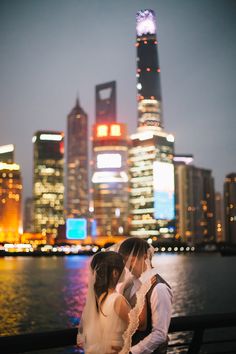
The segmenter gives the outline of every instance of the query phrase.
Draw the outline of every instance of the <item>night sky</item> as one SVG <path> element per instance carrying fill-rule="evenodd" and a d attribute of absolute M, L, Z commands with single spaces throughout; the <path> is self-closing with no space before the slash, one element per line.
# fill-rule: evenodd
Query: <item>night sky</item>
<path fill-rule="evenodd" d="M 135 132 L 137 123 L 136 100 L 136 79 L 135 16 L 138 9 L 150 8 L 156 12 L 157 20 L 163 103 L 164 124 L 165 130 L 175 135 L 175 142 L 176 153 L 194 154 L 195 166 L 212 169 L 215 182 L 216 190 L 222 191 L 225 175 L 236 170 L 236 27 L 236 0 L 156 0 L 152 1 L 124 0 L 0 0 L 0 145 L 14 143 L 16 151 L 16 162 L 21 165 L 24 187 L 24 197 L 31 196 L 32 182 L 32 165 L 33 155 L 32 136 L 36 130 L 66 130 L 66 117 L 72 108 L 78 94 L 82 106 L 89 115 L 90 126 L 94 122 L 95 100 L 95 85 L 113 80 L 117 80 L 118 121 L 128 123 L 130 134 Z"/>

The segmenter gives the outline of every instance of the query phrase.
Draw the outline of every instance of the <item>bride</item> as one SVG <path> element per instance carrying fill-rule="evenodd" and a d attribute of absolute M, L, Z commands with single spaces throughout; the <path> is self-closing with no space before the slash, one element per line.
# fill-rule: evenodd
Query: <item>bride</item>
<path fill-rule="evenodd" d="M 123 295 L 116 290 L 117 284 L 126 281 L 125 272 L 126 274 L 123 257 L 118 252 L 110 251 L 97 253 L 92 259 L 90 266 L 90 271 L 87 297 L 81 320 L 77 337 L 77 345 L 85 350 L 85 354 L 105 354 L 120 353 L 124 354 L 128 353 L 131 345 L 131 337 L 134 331 L 138 328 L 142 328 L 146 321 L 145 305 L 144 300 L 138 308 L 132 310 L 129 304 Z M 130 316 L 133 310 L 133 314 L 130 318 Z M 133 316 L 132 324 L 130 322 Z"/>

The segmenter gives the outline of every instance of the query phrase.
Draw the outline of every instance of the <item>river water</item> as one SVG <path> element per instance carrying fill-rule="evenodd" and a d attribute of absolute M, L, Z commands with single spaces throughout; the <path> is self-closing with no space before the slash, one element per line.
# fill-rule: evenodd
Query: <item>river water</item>
<path fill-rule="evenodd" d="M 87 256 L 66 256 L 64 257 L 10 257 L 0 258 L 0 335 L 6 335 L 62 329 L 76 326 L 82 310 L 85 300 L 87 286 L 88 266 L 91 258 Z M 160 254 L 155 254 L 153 264 L 159 268 L 159 273 L 172 286 L 174 294 L 173 316 L 213 313 L 236 312 L 236 257 L 222 257 L 218 254 Z"/>

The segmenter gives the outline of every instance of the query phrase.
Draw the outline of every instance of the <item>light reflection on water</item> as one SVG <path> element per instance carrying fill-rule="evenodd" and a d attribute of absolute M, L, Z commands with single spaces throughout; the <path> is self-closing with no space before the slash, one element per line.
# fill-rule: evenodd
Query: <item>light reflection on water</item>
<path fill-rule="evenodd" d="M 91 257 L 83 256 L 69 256 L 65 257 L 42 257 L 36 258 L 24 257 L 0 258 L 0 334 L 4 335 L 52 330 L 76 326 L 84 304 L 87 286 L 88 266 Z M 236 311 L 236 287 L 235 283 L 236 273 L 236 257 L 229 257 L 223 258 L 218 254 L 208 255 L 155 255 L 153 264 L 159 267 L 159 272 L 172 286 L 174 294 L 173 315 L 180 315 Z"/>

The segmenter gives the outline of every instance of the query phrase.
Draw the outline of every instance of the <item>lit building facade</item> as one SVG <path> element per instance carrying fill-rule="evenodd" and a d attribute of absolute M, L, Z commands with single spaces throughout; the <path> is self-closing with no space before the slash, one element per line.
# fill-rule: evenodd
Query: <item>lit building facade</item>
<path fill-rule="evenodd" d="M 20 239 L 20 235 L 22 226 L 21 213 L 22 185 L 22 182 L 20 169 L 19 165 L 14 163 L 10 164 L 0 162 L 0 242 L 9 243 L 18 243 Z"/>
<path fill-rule="evenodd" d="M 96 117 L 96 123 L 102 124 L 103 123 L 112 123 L 116 122 L 116 84 L 115 80 L 110 82 L 105 83 L 97 85 L 96 84 L 95 91 L 95 95 L 96 109 L 95 113 Z"/>
<path fill-rule="evenodd" d="M 162 117 L 162 109 L 161 105 L 162 101 L 161 93 L 160 74 L 160 70 L 157 47 L 158 45 L 156 33 L 156 17 L 154 11 L 150 10 L 140 10 L 136 16 L 136 30 L 137 38 L 136 36 L 137 58 L 137 71 L 136 75 L 137 79 L 137 89 L 138 111 L 138 127 L 145 127 L 149 129 L 153 127 L 156 128 L 160 128 L 163 126 Z"/>
<path fill-rule="evenodd" d="M 174 151 L 174 136 L 163 132 L 145 131 L 131 135 L 131 147 L 129 153 L 130 196 L 130 228 L 129 232 L 130 236 L 145 237 L 154 237 L 155 241 L 174 237 L 175 227 L 174 175 L 173 157 Z"/>
<path fill-rule="evenodd" d="M 215 211 L 216 229 L 216 241 L 219 242 L 223 242 L 225 241 L 224 228 L 224 207 L 222 195 L 220 192 L 216 192 L 215 195 Z"/>
<path fill-rule="evenodd" d="M 93 128 L 93 171 L 92 180 L 94 211 L 94 217 L 96 224 L 96 232 L 97 236 L 116 236 L 127 235 L 128 219 L 128 177 L 127 173 L 128 167 L 128 146 L 127 129 L 126 124 L 116 123 L 108 123 L 104 124 L 95 124 Z"/>
<path fill-rule="evenodd" d="M 226 176 L 224 184 L 224 193 L 225 215 L 225 233 L 227 243 L 236 244 L 236 173 L 231 173 Z"/>
<path fill-rule="evenodd" d="M 62 132 L 48 131 L 37 131 L 33 138 L 34 148 L 34 173 L 33 186 L 34 208 L 34 232 L 39 233 L 41 232 L 44 235 L 51 235 L 55 238 L 57 234 L 57 230 L 58 226 L 64 224 L 64 209 L 63 207 L 64 201 L 64 135 Z"/>
<path fill-rule="evenodd" d="M 7 144 L 9 145 L 4 145 L 0 146 L 0 162 L 11 164 L 14 163 L 14 145 L 12 144 Z"/>
<path fill-rule="evenodd" d="M 215 203 L 214 180 L 211 174 L 211 171 L 206 169 L 198 168 L 190 164 L 191 160 L 191 156 L 182 157 L 184 156 L 174 156 L 175 166 L 175 176 L 176 212 L 176 230 L 177 232 L 176 237 L 190 244 L 196 244 L 198 243 L 215 241 Z"/>
<path fill-rule="evenodd" d="M 67 163 L 66 167 L 67 169 L 67 200 L 66 205 L 67 217 L 74 218 L 88 215 L 89 203 L 89 198 L 88 191 L 89 193 L 88 176 L 88 119 L 87 115 L 79 104 L 79 100 L 77 98 L 75 106 L 67 117 Z"/>

